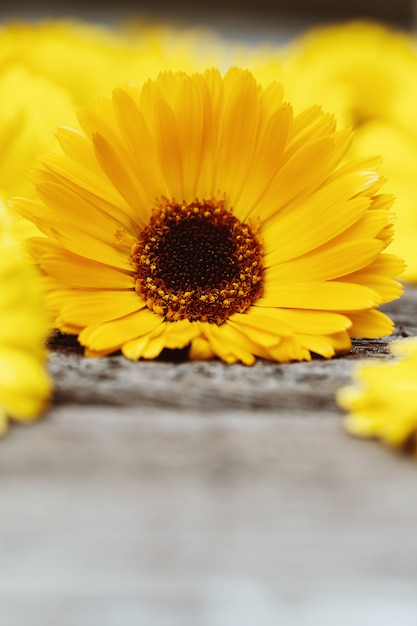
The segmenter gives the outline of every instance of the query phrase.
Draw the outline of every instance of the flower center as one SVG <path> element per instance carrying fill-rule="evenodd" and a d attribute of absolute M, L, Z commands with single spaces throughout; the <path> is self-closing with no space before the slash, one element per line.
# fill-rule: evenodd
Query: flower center
<path fill-rule="evenodd" d="M 224 206 L 224 201 L 196 201 L 190 204 L 181 204 L 163 199 L 153 214 L 148 225 L 144 227 L 133 250 L 131 260 L 135 270 L 135 288 L 138 294 L 146 300 L 147 307 L 171 321 L 183 319 L 221 324 L 234 312 L 244 312 L 261 295 L 263 287 L 263 272 L 261 244 L 254 229 L 236 218 Z"/>

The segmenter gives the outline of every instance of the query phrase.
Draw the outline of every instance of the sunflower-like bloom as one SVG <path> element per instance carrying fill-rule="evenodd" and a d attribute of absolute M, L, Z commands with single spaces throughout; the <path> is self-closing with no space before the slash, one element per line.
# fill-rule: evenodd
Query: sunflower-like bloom
<path fill-rule="evenodd" d="M 395 256 L 381 254 L 391 237 L 390 197 L 378 193 L 381 183 L 376 157 L 340 166 L 352 136 L 349 130 L 336 132 L 334 119 L 315 106 L 293 118 L 291 106 L 283 102 L 282 88 L 277 82 L 262 90 L 250 72 L 233 68 L 223 77 L 216 69 L 193 75 L 164 73 L 139 89 L 131 84 L 114 90 L 112 100 L 100 100 L 95 111 L 82 111 L 79 116 L 82 132 L 61 127 L 58 137 L 65 156 L 51 155 L 43 157 L 43 168 L 32 175 L 40 201 L 17 199 L 14 204 L 21 214 L 34 221 L 46 237 L 30 241 L 31 253 L 43 272 L 49 309 L 53 312 L 55 326 L 63 332 L 76 334 L 89 355 L 104 355 L 121 349 L 128 359 L 155 358 L 162 350 L 189 347 L 192 360 L 218 356 L 226 362 L 253 363 L 256 356 L 279 361 L 311 359 L 311 352 L 327 358 L 350 350 L 350 335 L 373 337 L 390 334 L 393 323 L 374 307 L 399 296 L 401 288 L 393 279 L 403 266 Z"/>
<path fill-rule="evenodd" d="M 355 135 L 348 158 L 358 158 L 370 154 L 381 154 L 384 158 L 381 171 L 388 181 L 386 189 L 396 197 L 396 235 L 390 250 L 404 257 L 407 266 L 403 276 L 406 280 L 417 281 L 417 211 L 415 199 L 417 195 L 417 117 L 415 113 L 415 103 L 417 99 L 417 56 L 415 43 L 410 36 L 377 23 L 356 21 L 338 25 L 316 28 L 297 38 L 281 55 L 286 67 L 285 80 L 286 91 L 297 111 L 316 103 L 336 115 L 341 127 L 348 125 L 355 129 Z"/>
<path fill-rule="evenodd" d="M 45 350 L 44 341 L 48 328 L 46 313 L 44 309 L 38 277 L 32 266 L 19 256 L 19 247 L 11 233 L 12 218 L 6 211 L 4 205 L 0 203 L 0 289 L 1 293 L 0 304 L 0 435 L 6 431 L 9 417 L 24 422 L 32 421 L 37 418 L 47 404 L 51 389 L 51 382 L 45 370 Z"/>
<path fill-rule="evenodd" d="M 394 342 L 392 349 L 395 355 L 403 357 L 392 361 L 360 364 L 355 371 L 356 384 L 340 389 L 337 395 L 339 405 L 349 413 L 346 422 L 346 430 L 355 436 L 368 438 L 375 437 L 392 447 L 416 452 L 417 448 L 417 337 L 406 341 Z"/>

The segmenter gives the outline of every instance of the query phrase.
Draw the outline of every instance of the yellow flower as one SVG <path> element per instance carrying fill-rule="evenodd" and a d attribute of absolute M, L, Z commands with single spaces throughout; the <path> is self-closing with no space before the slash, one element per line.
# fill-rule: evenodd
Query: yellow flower
<path fill-rule="evenodd" d="M 27 176 L 27 169 L 34 166 L 36 153 L 53 150 L 53 134 L 58 124 L 74 125 L 76 121 L 74 111 L 76 107 L 92 105 L 100 95 L 108 95 L 117 82 L 129 80 L 132 75 L 143 81 L 165 69 L 201 69 L 221 56 L 217 38 L 202 30 L 188 31 L 135 21 L 123 28 L 106 28 L 73 20 L 46 20 L 37 23 L 15 22 L 6 23 L 0 30 L 0 90 L 3 98 L 0 113 L 0 191 L 4 199 L 12 195 L 29 195 L 32 189 Z"/>
<path fill-rule="evenodd" d="M 44 340 L 48 325 L 43 305 L 38 277 L 31 266 L 20 257 L 18 246 L 11 233 L 12 219 L 6 211 L 4 205 L 0 203 L 0 289 L 1 293 L 0 304 L 0 435 L 6 431 L 9 417 L 24 422 L 34 421 L 47 404 L 51 389 L 51 382 L 44 368 L 45 356 Z"/>
<path fill-rule="evenodd" d="M 165 69 L 203 69 L 210 58 L 211 64 L 220 55 L 215 37 L 202 30 L 178 31 L 166 26 L 132 22 L 124 28 L 111 28 L 70 20 L 47 20 L 36 23 L 16 22 L 6 23 L 0 30 L 0 86 L 2 97 L 2 106 L 0 112 L 0 142 L 1 150 L 0 191 L 5 198 L 11 195 L 28 195 L 31 191 L 26 169 L 34 166 L 36 153 L 53 150 L 53 134 L 58 125 L 74 125 L 76 121 L 74 111 L 76 107 L 93 105 L 99 96 L 110 94 L 113 86 L 134 76 L 143 81 Z"/>
<path fill-rule="evenodd" d="M 216 36 L 205 29 L 184 29 L 138 20 L 131 20 L 122 26 L 112 28 L 76 20 L 45 20 L 33 23 L 23 22 L 8 22 L 0 29 L 0 67 L 8 69 L 16 66 L 25 68 L 30 75 L 43 77 L 70 94 L 75 106 L 91 106 L 100 95 L 108 95 L 116 83 L 129 80 L 133 74 L 140 83 L 166 69 L 192 71 L 203 68 L 209 63 L 216 63 L 220 58 L 225 47 Z"/>
<path fill-rule="evenodd" d="M 51 151 L 56 142 L 53 133 L 58 125 L 64 123 L 72 124 L 76 123 L 73 100 L 68 92 L 45 77 L 33 75 L 25 68 L 19 65 L 14 65 L 0 73 L 0 89 L 2 97 L 2 105 L 0 109 L 0 192 L 4 198 L 14 195 L 31 193 L 31 185 L 27 175 L 27 168 L 35 165 L 35 156 L 38 151 Z"/>
<path fill-rule="evenodd" d="M 113 86 L 134 76 L 141 83 L 165 69 L 201 69 L 220 58 L 222 48 L 218 39 L 203 29 L 189 30 L 138 22 L 132 22 L 123 27 L 113 29 L 73 20 L 47 20 L 33 23 L 21 22 L 9 22 L 0 27 L 0 88 L 2 103 L 0 110 L 0 197 L 5 200 L 14 195 L 31 195 L 33 188 L 26 172 L 35 165 L 37 153 L 53 150 L 55 143 L 54 132 L 58 125 L 76 125 L 76 118 L 74 112 L 76 107 L 92 105 L 100 95 L 110 95 Z M 22 239 L 37 232 L 20 219 L 15 227 Z"/>
<path fill-rule="evenodd" d="M 395 207 L 398 217 L 395 230 L 397 234 L 389 250 L 404 257 L 407 267 L 404 273 L 404 279 L 417 282 L 417 211 L 415 201 L 417 193 L 417 117 L 415 113 L 415 104 L 417 97 L 417 57 L 415 43 L 410 36 L 376 23 L 358 21 L 314 29 L 299 37 L 281 55 L 286 68 L 284 81 L 287 93 L 297 111 L 313 104 L 320 104 L 326 110 L 335 114 L 341 126 L 352 126 L 356 132 L 348 157 L 354 159 L 370 154 L 380 154 L 384 156 L 381 171 L 388 181 L 386 191 L 393 193 L 396 199 Z"/>
<path fill-rule="evenodd" d="M 342 124 L 357 127 L 372 121 L 388 122 L 406 131 L 411 127 L 417 132 L 417 121 L 411 119 L 412 108 L 409 98 L 416 88 L 408 82 L 415 70 L 417 61 L 411 38 L 378 23 L 355 21 L 331 26 L 314 28 L 295 40 L 282 56 L 289 73 L 287 87 L 298 106 L 304 107 L 320 97 L 320 102 L 335 113 Z M 302 84 L 297 84 L 301 73 L 303 77 Z M 404 107 L 408 115 L 404 119 Z"/>
<path fill-rule="evenodd" d="M 31 241 L 31 252 L 44 274 L 48 306 L 55 316 L 55 326 L 64 332 L 76 334 L 89 355 L 104 355 L 120 349 L 128 359 L 154 358 L 164 349 L 189 347 L 192 360 L 217 356 L 227 362 L 254 363 L 255 356 L 280 361 L 310 359 L 312 352 L 327 358 L 349 350 L 351 335 L 374 337 L 391 333 L 392 321 L 374 308 L 399 296 L 402 288 L 393 280 L 403 265 L 395 256 L 381 254 L 391 237 L 390 197 L 377 193 L 381 185 L 377 158 L 369 158 L 339 167 L 351 139 L 351 131 L 335 132 L 335 120 L 314 107 L 293 118 L 291 106 L 282 103 L 282 88 L 277 82 L 262 90 L 249 72 L 234 68 L 223 77 L 215 69 L 193 75 L 164 73 L 139 89 L 131 84 L 114 90 L 112 101 L 100 100 L 96 111 L 82 111 L 79 119 L 84 132 L 62 128 L 57 135 L 66 156 L 50 155 L 43 158 L 43 168 L 33 176 L 40 201 L 16 200 L 15 205 L 21 214 L 34 221 L 46 237 Z"/>
<path fill-rule="evenodd" d="M 404 341 L 393 344 L 393 353 L 404 357 L 393 361 L 371 363 L 366 365 L 360 364 L 355 373 L 356 384 L 339 390 L 337 397 L 339 405 L 349 413 L 346 422 L 346 428 L 351 434 L 361 437 L 377 437 L 390 446 L 397 448 L 403 448 L 416 452 L 417 440 L 417 338 L 413 338 L 410 342 Z"/>

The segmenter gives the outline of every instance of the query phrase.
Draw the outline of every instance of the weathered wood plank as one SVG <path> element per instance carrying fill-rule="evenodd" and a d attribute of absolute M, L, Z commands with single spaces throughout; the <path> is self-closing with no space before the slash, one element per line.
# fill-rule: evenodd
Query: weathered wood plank
<path fill-rule="evenodd" d="M 348 358 L 282 366 L 259 362 L 254 368 L 208 363 L 131 363 L 118 357 L 99 360 L 82 359 L 71 346 L 54 349 L 50 365 L 58 385 L 56 401 L 45 421 L 30 428 L 14 427 L 0 445 L 0 615 L 5 626 L 43 626 L 51 624 L 86 626 L 249 626 L 354 624 L 383 626 L 401 617 L 402 626 L 414 625 L 417 612 L 417 511 L 415 463 L 374 443 L 352 439 L 342 429 L 343 414 L 334 406 L 334 388 L 349 379 L 349 369 L 359 355 L 387 358 L 387 340 L 357 343 Z M 389 307 L 399 324 L 396 335 L 416 332 L 417 288 Z"/>
<path fill-rule="evenodd" d="M 2 507 L 0 538 L 0 606 L 3 618 L 12 626 L 42 626 L 46 623 L 81 624 L 126 624 L 236 626 L 257 624 L 256 617 L 271 626 L 284 617 L 291 624 L 334 624 L 344 605 L 349 607 L 351 623 L 387 623 L 399 610 L 408 625 L 407 611 L 416 611 L 417 562 L 415 466 L 375 444 L 353 440 L 342 432 L 340 420 L 318 413 L 253 412 L 197 413 L 86 406 L 54 408 L 51 419 L 33 428 L 15 430 L 5 443 L 0 464 Z"/>

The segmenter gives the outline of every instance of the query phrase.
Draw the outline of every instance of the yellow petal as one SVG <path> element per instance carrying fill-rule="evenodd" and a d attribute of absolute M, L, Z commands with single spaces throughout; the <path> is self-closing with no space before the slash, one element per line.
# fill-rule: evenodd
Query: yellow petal
<path fill-rule="evenodd" d="M 352 322 L 352 326 L 349 330 L 349 334 L 354 337 L 359 337 L 374 338 L 383 337 L 389 335 L 393 332 L 394 326 L 393 322 L 388 317 L 388 316 L 377 310 L 367 310 L 348 314 Z"/>
<path fill-rule="evenodd" d="M 265 272 L 265 281 L 277 284 L 288 282 L 289 276 L 295 282 L 310 280 L 315 281 L 326 281 L 342 277 L 369 265 L 377 256 L 383 248 L 383 244 L 379 240 L 369 240 L 357 239 L 338 245 L 332 245 L 332 242 L 305 255 L 269 268 Z"/>
<path fill-rule="evenodd" d="M 59 325 L 63 324 L 67 325 L 69 324 L 80 327 L 94 325 L 118 319 L 139 311 L 145 307 L 145 302 L 133 291 L 113 291 L 109 290 L 85 291 L 78 290 L 57 292 L 56 296 L 60 296 L 60 313 L 58 319 Z"/>
<path fill-rule="evenodd" d="M 351 311 L 371 308 L 381 303 L 381 298 L 376 292 L 369 288 L 361 285 L 332 281 L 334 282 L 311 282 L 286 285 L 266 285 L 264 295 L 256 301 L 258 306 L 289 308 L 294 308 L 335 311 Z"/>
<path fill-rule="evenodd" d="M 161 317 L 146 309 L 139 311 L 118 319 L 102 324 L 87 326 L 79 335 L 79 342 L 83 345 L 96 352 L 109 351 L 114 351 L 120 349 L 123 344 L 138 337 L 142 337 L 153 331 L 159 326 L 165 323 Z"/>

